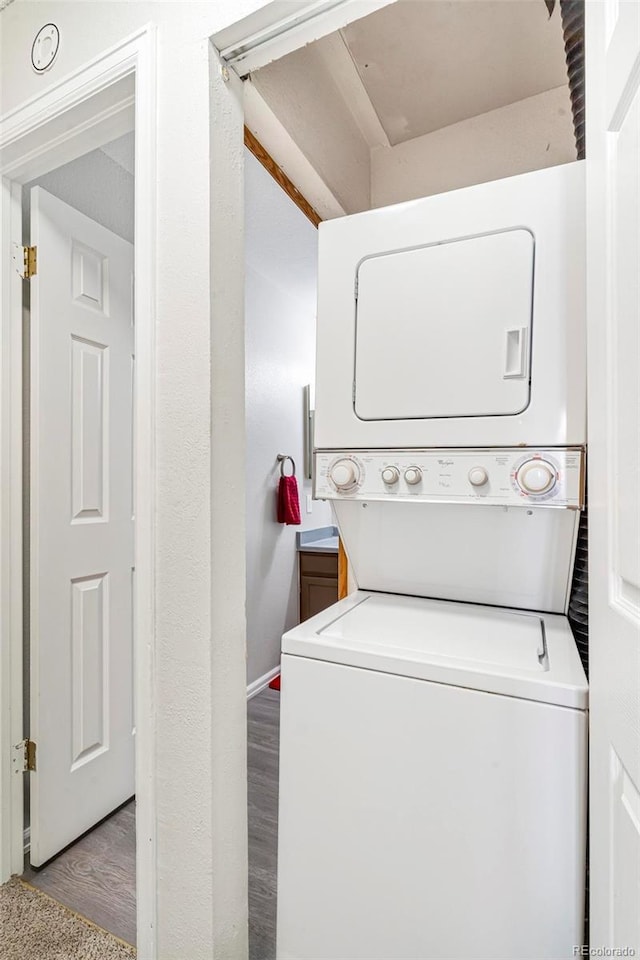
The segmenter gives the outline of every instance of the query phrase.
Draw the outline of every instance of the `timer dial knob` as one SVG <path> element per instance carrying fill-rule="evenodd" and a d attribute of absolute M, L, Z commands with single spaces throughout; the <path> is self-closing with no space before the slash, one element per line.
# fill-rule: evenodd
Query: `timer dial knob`
<path fill-rule="evenodd" d="M 418 484 L 422 479 L 422 471 L 418 466 L 413 466 L 406 469 L 404 475 L 405 480 L 408 484 L 413 485 Z"/>
<path fill-rule="evenodd" d="M 476 466 L 471 469 L 468 474 L 469 482 L 474 486 L 482 486 L 488 482 L 488 474 L 484 467 Z"/>
<path fill-rule="evenodd" d="M 400 475 L 399 470 L 394 466 L 386 466 L 382 471 L 382 478 L 385 484 L 392 485 L 398 482 Z"/>
<path fill-rule="evenodd" d="M 520 468 L 517 473 L 517 480 L 518 484 L 523 491 L 535 495 L 539 495 L 545 493 L 555 485 L 557 478 L 556 468 L 546 460 L 534 459 L 525 462 Z"/>
<path fill-rule="evenodd" d="M 346 492 L 355 488 L 358 484 L 360 480 L 360 473 L 357 465 L 353 460 L 347 459 L 342 459 L 334 463 L 330 469 L 330 477 L 337 489 Z"/>

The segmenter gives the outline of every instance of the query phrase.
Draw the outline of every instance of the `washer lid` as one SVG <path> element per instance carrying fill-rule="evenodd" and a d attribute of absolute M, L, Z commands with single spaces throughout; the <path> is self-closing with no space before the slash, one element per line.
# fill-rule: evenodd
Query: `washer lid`
<path fill-rule="evenodd" d="M 566 706 L 587 708 L 587 684 L 568 623 L 564 617 L 500 609 L 475 605 L 359 591 L 283 636 L 282 652 L 333 662 Z"/>
<path fill-rule="evenodd" d="M 548 669 L 543 623 L 539 615 L 525 613 L 519 614 L 470 605 L 400 596 L 378 594 L 367 596 L 355 607 L 318 631 L 318 635 L 338 642 L 353 649 L 400 656 L 404 659 L 436 661 L 452 667 L 464 663 L 537 674 Z"/>

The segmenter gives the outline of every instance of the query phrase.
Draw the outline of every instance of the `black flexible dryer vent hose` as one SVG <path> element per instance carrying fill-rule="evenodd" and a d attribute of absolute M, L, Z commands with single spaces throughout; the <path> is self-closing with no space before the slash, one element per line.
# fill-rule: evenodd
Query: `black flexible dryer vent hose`
<path fill-rule="evenodd" d="M 585 46 L 584 35 L 585 7 L 584 0 L 560 0 L 560 5 L 564 42 L 577 152 L 577 159 L 584 159 L 585 155 Z"/>

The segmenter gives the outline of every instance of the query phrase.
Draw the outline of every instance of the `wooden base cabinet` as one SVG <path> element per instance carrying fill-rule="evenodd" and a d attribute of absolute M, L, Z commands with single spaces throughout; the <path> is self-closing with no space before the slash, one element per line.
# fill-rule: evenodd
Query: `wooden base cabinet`
<path fill-rule="evenodd" d="M 299 553 L 300 593 L 300 622 L 305 621 L 338 601 L 338 557 L 337 553 L 306 552 L 302 549 Z"/>

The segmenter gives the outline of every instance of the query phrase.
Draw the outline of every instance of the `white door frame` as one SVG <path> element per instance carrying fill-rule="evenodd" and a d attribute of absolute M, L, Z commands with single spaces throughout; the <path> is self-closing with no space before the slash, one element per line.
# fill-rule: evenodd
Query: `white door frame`
<path fill-rule="evenodd" d="M 131 128 L 135 117 L 135 336 L 136 370 L 134 404 L 135 432 L 135 500 L 136 506 L 134 627 L 136 720 L 137 854 L 137 911 L 139 955 L 148 960 L 156 956 L 156 884 L 154 740 L 154 632 L 155 350 L 155 114 L 155 29 L 149 25 L 0 119 L 0 173 L 2 177 L 2 326 L 0 344 L 2 387 L 0 400 L 0 882 L 23 870 L 23 775 L 11 771 L 13 746 L 22 739 L 22 283 L 11 261 L 12 242 L 22 243 L 20 184 L 81 155 Z"/>

